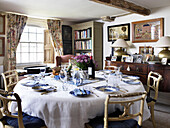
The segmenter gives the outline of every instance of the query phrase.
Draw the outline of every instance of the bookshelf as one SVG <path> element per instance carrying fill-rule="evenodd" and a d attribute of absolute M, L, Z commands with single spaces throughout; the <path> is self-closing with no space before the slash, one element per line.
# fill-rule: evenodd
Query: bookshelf
<path fill-rule="evenodd" d="M 88 22 L 86 22 L 78 24 L 72 25 L 72 31 L 73 51 L 74 55 L 78 55 L 83 54 L 89 55 L 90 56 L 91 54 L 96 62 L 97 62 L 98 66 L 96 69 L 98 70 L 103 68 L 103 23 L 92 21 Z"/>

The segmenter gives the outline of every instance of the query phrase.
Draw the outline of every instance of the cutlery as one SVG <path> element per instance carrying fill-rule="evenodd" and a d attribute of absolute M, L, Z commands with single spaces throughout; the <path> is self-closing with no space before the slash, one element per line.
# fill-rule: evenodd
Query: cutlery
<path fill-rule="evenodd" d="M 90 91 L 90 92 L 98 97 L 99 97 L 97 94 L 92 91 Z"/>
<path fill-rule="evenodd" d="M 124 88 L 117 86 L 116 87 L 120 89 L 120 91 L 124 92 L 128 92 L 128 90 Z M 124 89 L 126 91 L 123 91 Z M 123 90 L 121 90 L 122 88 Z"/>

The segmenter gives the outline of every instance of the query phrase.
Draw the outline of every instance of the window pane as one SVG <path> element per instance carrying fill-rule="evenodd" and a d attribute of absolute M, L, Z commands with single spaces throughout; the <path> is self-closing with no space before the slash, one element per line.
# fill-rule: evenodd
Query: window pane
<path fill-rule="evenodd" d="M 37 42 L 44 42 L 44 34 L 37 34 Z"/>
<path fill-rule="evenodd" d="M 21 63 L 28 63 L 29 61 L 29 57 L 28 53 L 22 53 L 21 56 Z"/>
<path fill-rule="evenodd" d="M 20 42 L 17 47 L 17 51 L 15 52 L 20 52 L 20 48 L 21 44 Z"/>
<path fill-rule="evenodd" d="M 28 28 L 29 27 L 25 26 L 23 32 L 23 33 L 28 32 Z"/>
<path fill-rule="evenodd" d="M 28 33 L 22 33 L 20 41 L 23 42 L 28 42 Z"/>
<path fill-rule="evenodd" d="M 36 27 L 29 27 L 29 32 L 31 32 L 36 33 Z"/>
<path fill-rule="evenodd" d="M 36 53 L 30 53 L 30 62 L 36 62 Z"/>
<path fill-rule="evenodd" d="M 44 33 L 44 28 L 37 28 L 37 33 Z"/>
<path fill-rule="evenodd" d="M 34 33 L 29 33 L 29 41 L 32 42 L 36 42 L 36 34 Z"/>
<path fill-rule="evenodd" d="M 21 52 L 29 52 L 29 44 L 27 43 L 22 43 L 21 46 Z"/>
<path fill-rule="evenodd" d="M 44 60 L 44 54 L 42 53 L 37 53 L 37 61 L 39 62 L 43 62 Z"/>
<path fill-rule="evenodd" d="M 19 63 L 20 63 L 20 53 L 16 53 L 16 62 Z"/>
<path fill-rule="evenodd" d="M 41 43 L 37 43 L 37 52 L 44 52 L 44 44 Z"/>
<path fill-rule="evenodd" d="M 30 52 L 36 52 L 36 43 L 30 43 Z"/>

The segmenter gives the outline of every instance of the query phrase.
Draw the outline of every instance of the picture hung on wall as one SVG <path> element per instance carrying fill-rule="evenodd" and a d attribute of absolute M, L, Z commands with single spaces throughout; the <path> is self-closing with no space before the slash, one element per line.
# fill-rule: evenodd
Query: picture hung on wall
<path fill-rule="evenodd" d="M 0 56 L 4 56 L 5 48 L 5 37 L 0 37 Z"/>
<path fill-rule="evenodd" d="M 5 34 L 5 16 L 4 15 L 0 15 L 0 34 Z"/>
<path fill-rule="evenodd" d="M 132 22 L 132 43 L 148 42 L 154 42 L 158 41 L 161 36 L 164 36 L 164 18 L 156 18 L 158 19 L 144 20 L 145 21 Z"/>
<path fill-rule="evenodd" d="M 119 38 L 121 38 L 125 40 L 125 41 L 129 41 L 130 39 L 130 25 L 128 22 L 127 24 L 123 24 L 111 26 L 108 26 L 108 41 L 114 41 L 118 39 Z"/>
<path fill-rule="evenodd" d="M 148 54 L 153 55 L 154 48 L 151 46 L 139 46 L 139 54 Z"/>

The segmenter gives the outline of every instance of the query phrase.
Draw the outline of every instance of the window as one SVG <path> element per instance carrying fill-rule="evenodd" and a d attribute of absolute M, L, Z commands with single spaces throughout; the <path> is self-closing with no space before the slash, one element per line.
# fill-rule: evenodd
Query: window
<path fill-rule="evenodd" d="M 22 32 L 20 43 L 18 45 L 16 53 L 16 58 L 17 64 L 32 63 L 42 63 L 44 60 L 44 28 L 37 27 L 31 26 L 26 26 L 24 29 L 23 34 Z"/>

